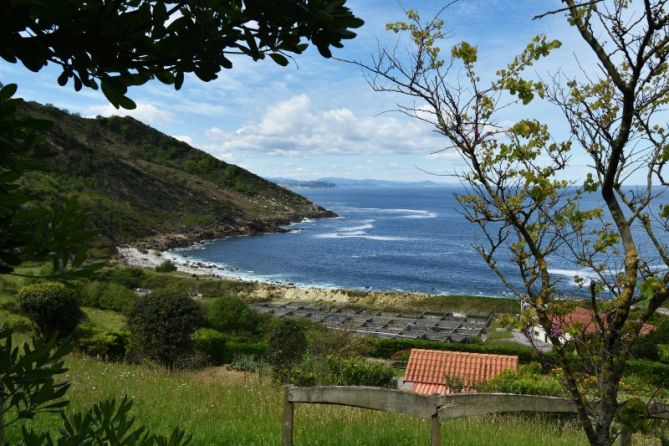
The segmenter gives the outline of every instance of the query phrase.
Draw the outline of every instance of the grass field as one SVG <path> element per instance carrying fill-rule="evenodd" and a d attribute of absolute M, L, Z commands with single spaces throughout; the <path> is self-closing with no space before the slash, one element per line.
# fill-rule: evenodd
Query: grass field
<path fill-rule="evenodd" d="M 257 376 L 215 368 L 192 372 L 168 373 L 163 370 L 140 366 L 102 362 L 74 354 L 68 361 L 69 370 L 67 378 L 73 383 L 69 395 L 72 410 L 87 407 L 98 399 L 128 395 L 135 401 L 134 412 L 139 422 L 144 423 L 153 430 L 167 433 L 177 424 L 194 435 L 194 445 L 279 445 L 282 390 L 265 378 L 260 382 Z M 409 446 L 427 444 L 429 440 L 429 423 L 411 417 L 335 406 L 303 406 L 296 410 L 296 445 L 388 445 Z M 561 426 L 556 422 L 538 418 L 516 417 L 488 417 L 453 421 L 443 425 L 443 444 L 456 446 L 475 445 L 584 445 L 585 441 L 578 428 L 571 425 Z M 30 423 L 36 429 L 57 430 L 59 418 L 49 415 L 41 415 Z M 18 438 L 18 427 L 11 427 L 8 433 L 10 441 Z"/>

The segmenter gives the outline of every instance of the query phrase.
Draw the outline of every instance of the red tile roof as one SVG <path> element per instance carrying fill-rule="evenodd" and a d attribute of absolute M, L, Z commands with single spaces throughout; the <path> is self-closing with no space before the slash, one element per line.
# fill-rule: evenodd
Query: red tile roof
<path fill-rule="evenodd" d="M 598 331 L 598 327 L 597 323 L 594 319 L 594 313 L 592 310 L 580 307 L 576 307 L 572 312 L 562 316 L 556 316 L 552 318 L 555 327 L 556 324 L 560 326 L 578 324 L 587 333 L 592 333 Z M 655 330 L 656 326 L 644 323 L 641 328 L 640 334 L 645 335 Z M 606 322 L 607 314 L 605 312 L 602 316 L 605 324 Z"/>
<path fill-rule="evenodd" d="M 416 393 L 425 394 L 440 394 L 449 393 L 445 379 L 445 375 L 461 378 L 466 391 L 471 392 L 474 385 L 480 382 L 489 380 L 506 369 L 517 370 L 518 364 L 518 356 L 483 354 L 459 352 L 417 349 L 412 348 L 405 372 L 404 381 L 414 383 L 413 389 Z"/>

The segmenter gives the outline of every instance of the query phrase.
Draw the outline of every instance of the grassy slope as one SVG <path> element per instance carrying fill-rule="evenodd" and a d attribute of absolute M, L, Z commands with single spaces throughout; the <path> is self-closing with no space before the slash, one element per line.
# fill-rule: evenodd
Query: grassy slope
<path fill-rule="evenodd" d="M 147 424 L 153 430 L 167 433 L 177 424 L 194 435 L 193 445 L 279 445 L 282 389 L 265 380 L 259 384 L 257 376 L 212 369 L 196 372 L 169 373 L 141 366 L 106 363 L 79 356 L 72 356 L 68 362 L 70 369 L 67 376 L 73 383 L 69 394 L 74 409 L 84 407 L 99 399 L 127 394 L 133 397 L 135 403 L 134 410 L 139 422 Z M 312 406 L 302 405 L 296 410 L 296 445 L 408 445 L 426 444 L 429 440 L 429 422 L 406 416 L 331 406 Z M 499 446 L 526 445 L 579 445 L 586 443 L 577 427 L 560 428 L 558 424 L 538 418 L 514 417 L 488 417 L 453 421 L 443 425 L 443 444 L 457 446 L 494 444 Z M 56 429 L 56 417 L 41 416 L 30 424 L 37 429 Z M 17 437 L 17 427 L 9 431 L 10 439 Z"/>
<path fill-rule="evenodd" d="M 166 233 L 186 233 L 196 231 L 204 238 L 209 230 L 214 236 L 236 231 L 263 230 L 274 223 L 310 216 L 322 215 L 323 211 L 304 198 L 234 165 L 226 163 L 130 118 L 113 118 L 84 119 L 57 109 L 28 102 L 23 109 L 29 116 L 52 120 L 55 125 L 47 135 L 47 147 L 57 155 L 48 160 L 50 171 L 33 174 L 23 182 L 26 190 L 36 200 L 58 202 L 73 195 L 94 211 L 94 222 L 110 240 L 125 242 Z"/>

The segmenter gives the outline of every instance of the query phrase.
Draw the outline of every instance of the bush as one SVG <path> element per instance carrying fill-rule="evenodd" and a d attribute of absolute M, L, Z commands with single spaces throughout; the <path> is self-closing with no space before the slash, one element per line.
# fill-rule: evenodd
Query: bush
<path fill-rule="evenodd" d="M 625 375 L 637 375 L 648 384 L 654 386 L 669 388 L 669 365 L 657 362 L 638 360 L 628 360 L 625 365 Z"/>
<path fill-rule="evenodd" d="M 569 396 L 557 377 L 551 374 L 541 374 L 541 365 L 537 363 L 533 363 L 526 366 L 522 366 L 517 372 L 512 370 L 504 370 L 496 377 L 484 383 L 480 383 L 477 388 L 480 392 L 503 393 L 554 396 Z"/>
<path fill-rule="evenodd" d="M 270 332 L 268 340 L 268 361 L 274 370 L 277 380 L 290 382 L 292 369 L 302 358 L 306 352 L 307 348 L 307 342 L 304 325 L 298 321 L 293 319 L 278 319 Z"/>
<path fill-rule="evenodd" d="M 100 296 L 98 302 L 99 307 L 105 309 L 117 311 L 125 313 L 129 313 L 137 299 L 137 295 L 132 291 L 125 287 L 115 283 L 109 283 Z"/>
<path fill-rule="evenodd" d="M 669 343 L 669 322 L 664 321 L 653 331 L 646 335 L 639 336 L 632 346 L 631 351 L 633 356 L 638 359 L 657 361 L 661 359 L 659 353 L 658 345 Z"/>
<path fill-rule="evenodd" d="M 34 334 L 37 330 L 36 324 L 28 318 L 21 315 L 9 313 L 4 311 L 0 311 L 0 331 L 5 330 L 10 330 L 15 333 L 28 334 Z"/>
<path fill-rule="evenodd" d="M 395 377 L 392 367 L 384 363 L 378 362 L 369 362 L 363 359 L 359 358 L 348 359 L 336 357 L 330 357 L 327 362 L 327 384 L 337 385 L 358 386 L 367 386 L 391 388 L 395 387 Z"/>
<path fill-rule="evenodd" d="M 261 359 L 267 356 L 268 346 L 265 341 L 261 341 L 253 343 L 245 342 L 228 341 L 226 348 L 226 353 L 224 363 L 232 363 L 237 358 L 241 356 L 251 356 L 257 359 Z"/>
<path fill-rule="evenodd" d="M 109 273 L 108 278 L 109 282 L 123 286 L 127 288 L 133 289 L 139 287 L 144 277 L 144 273 L 142 269 L 136 268 L 122 268 L 120 269 L 116 269 Z"/>
<path fill-rule="evenodd" d="M 246 303 L 241 299 L 234 297 L 224 297 L 215 300 L 207 312 L 207 320 L 213 327 L 221 331 L 231 331 L 243 329 L 249 329 L 253 327 L 253 314 Z"/>
<path fill-rule="evenodd" d="M 82 306 L 99 307 L 99 300 L 106 287 L 104 283 L 97 281 L 92 281 L 85 285 L 84 289 L 79 297 L 80 303 Z"/>
<path fill-rule="evenodd" d="M 79 351 L 95 357 L 110 360 L 120 360 L 124 358 L 128 347 L 128 338 L 127 334 L 109 330 L 105 330 L 88 324 L 81 324 L 77 330 L 77 346 Z"/>
<path fill-rule="evenodd" d="M 181 357 L 192 352 L 191 336 L 202 322 L 202 316 L 198 305 L 190 298 L 182 294 L 162 290 L 138 298 L 133 307 L 128 321 L 134 346 L 144 355 L 159 362 L 169 369 L 173 369 L 176 361 Z"/>
<path fill-rule="evenodd" d="M 265 368 L 265 362 L 260 358 L 258 358 L 252 355 L 240 355 L 235 358 L 230 365 L 230 368 L 234 370 L 248 372 L 257 372 L 262 373 Z"/>
<path fill-rule="evenodd" d="M 60 283 L 52 282 L 46 282 L 29 285 L 19 290 L 17 300 L 20 310 L 35 323 L 41 336 L 46 337 L 57 335 L 61 338 L 69 336 L 75 329 L 83 317 L 78 300 L 73 290 Z"/>
<path fill-rule="evenodd" d="M 177 270 L 176 264 L 171 260 L 165 260 L 159 265 L 155 267 L 155 271 L 158 272 L 163 273 L 172 272 Z"/>
<path fill-rule="evenodd" d="M 514 355 L 519 357 L 519 361 L 524 364 L 532 362 L 537 362 L 541 363 L 544 370 L 549 370 L 557 366 L 557 356 L 550 352 L 538 354 L 533 348 L 525 346 L 475 344 L 467 343 L 447 343 L 443 342 L 418 339 L 392 339 L 388 338 L 380 339 L 376 338 L 374 342 L 374 347 L 371 351 L 369 356 L 388 359 L 398 352 L 409 349 L 416 348 L 490 354 Z"/>
<path fill-rule="evenodd" d="M 191 337 L 194 349 L 207 355 L 210 362 L 214 365 L 220 365 L 224 363 L 228 356 L 226 350 L 226 345 L 227 341 L 225 335 L 215 330 L 208 328 L 199 328 Z"/>

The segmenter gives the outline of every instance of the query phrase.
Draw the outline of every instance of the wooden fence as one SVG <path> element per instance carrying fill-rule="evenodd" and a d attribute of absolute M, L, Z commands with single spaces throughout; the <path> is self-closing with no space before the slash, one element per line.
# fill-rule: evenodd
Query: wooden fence
<path fill-rule="evenodd" d="M 282 446 L 293 446 L 294 407 L 297 403 L 341 405 L 404 414 L 431 420 L 430 428 L 431 446 L 441 445 L 441 422 L 445 420 L 501 413 L 521 412 L 544 413 L 562 413 L 577 414 L 576 404 L 572 400 L 554 397 L 508 394 L 460 394 L 440 396 L 426 396 L 404 391 L 370 387 L 325 386 L 317 387 L 302 387 L 286 386 L 284 403 L 282 437 Z M 648 408 L 650 418 L 669 419 L 669 407 L 664 405 L 652 405 Z M 631 433 L 624 428 L 619 436 L 621 446 L 631 446 Z"/>

